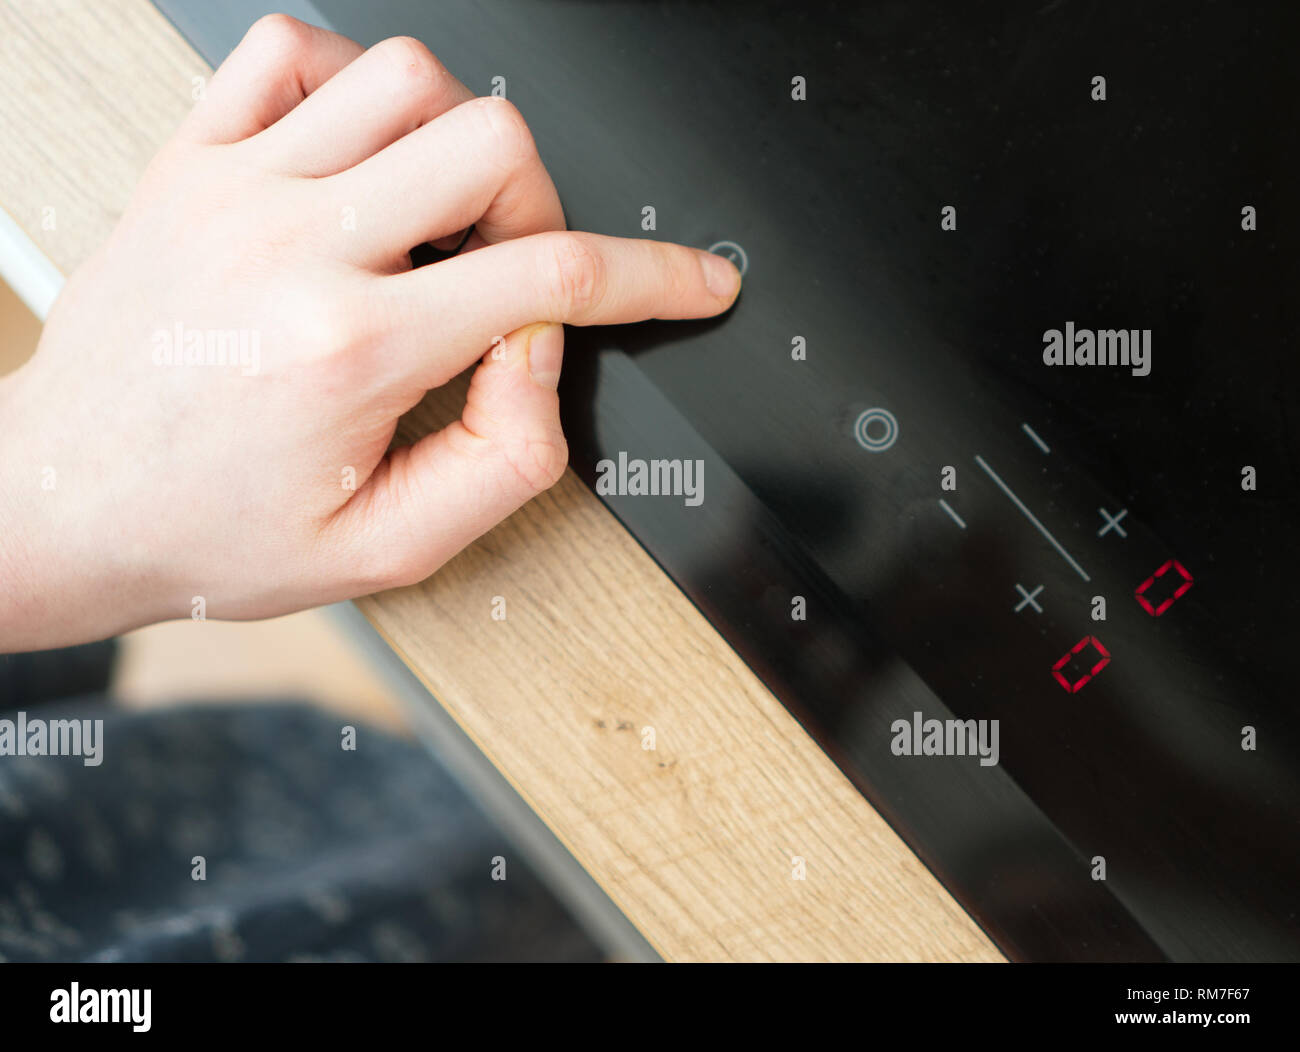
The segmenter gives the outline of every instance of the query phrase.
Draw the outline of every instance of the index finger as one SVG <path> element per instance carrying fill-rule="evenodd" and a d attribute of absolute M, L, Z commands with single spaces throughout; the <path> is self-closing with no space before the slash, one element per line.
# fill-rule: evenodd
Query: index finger
<path fill-rule="evenodd" d="M 560 231 L 531 235 L 492 245 L 417 270 L 378 279 L 394 328 L 388 346 L 402 355 L 402 368 L 436 386 L 468 367 L 496 337 L 535 322 L 558 322 L 576 325 L 619 324 L 653 319 L 705 318 L 723 313 L 734 303 L 741 286 L 740 273 L 730 261 L 705 251 L 671 243 Z M 439 333 L 437 356 L 431 359 L 429 333 Z"/>

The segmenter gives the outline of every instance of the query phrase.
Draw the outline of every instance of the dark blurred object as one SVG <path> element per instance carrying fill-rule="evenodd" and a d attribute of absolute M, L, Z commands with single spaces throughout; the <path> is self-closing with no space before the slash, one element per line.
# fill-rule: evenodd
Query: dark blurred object
<path fill-rule="evenodd" d="M 116 638 L 68 648 L 10 655 L 0 655 L 0 711 L 33 705 L 58 699 L 104 693 L 107 687 L 118 649 Z"/>
<path fill-rule="evenodd" d="M 7 757 L 0 765 L 0 959 L 128 961 L 597 961 L 603 956 L 477 807 L 415 741 L 400 740 L 365 725 L 355 728 L 355 749 L 345 749 L 341 719 L 300 703 L 188 708 L 124 714 L 91 697 L 42 713 L 42 718 L 103 718 L 99 766 L 86 766 L 80 756 Z"/>

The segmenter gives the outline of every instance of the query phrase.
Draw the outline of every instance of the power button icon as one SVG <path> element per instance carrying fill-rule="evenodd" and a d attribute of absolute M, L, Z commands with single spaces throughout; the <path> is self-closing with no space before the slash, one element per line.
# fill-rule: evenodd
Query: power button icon
<path fill-rule="evenodd" d="M 732 262 L 737 268 L 743 277 L 746 273 L 748 266 L 748 258 L 743 248 L 734 241 L 722 240 L 708 247 L 707 251 L 713 254 L 722 256 Z"/>

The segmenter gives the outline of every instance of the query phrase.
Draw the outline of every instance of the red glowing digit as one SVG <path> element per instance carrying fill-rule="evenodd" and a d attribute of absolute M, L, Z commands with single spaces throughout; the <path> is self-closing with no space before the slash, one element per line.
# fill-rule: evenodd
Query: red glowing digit
<path fill-rule="evenodd" d="M 1191 574 L 1176 560 L 1170 559 L 1136 589 L 1135 596 L 1140 605 L 1150 616 L 1159 616 L 1166 612 L 1173 603 L 1190 589 L 1194 583 Z M 1170 597 L 1166 599 L 1157 606 L 1151 603 L 1144 594 L 1157 580 L 1165 575 L 1172 567 L 1184 579 Z"/>
<path fill-rule="evenodd" d="M 1097 675 L 1111 661 L 1111 656 L 1104 646 L 1094 636 L 1085 636 L 1055 663 L 1052 669 L 1053 676 L 1069 694 L 1077 693 L 1083 686 Z M 1100 660 L 1075 683 L 1071 684 L 1062 671 L 1072 658 L 1090 645 L 1093 646 L 1100 656 Z"/>

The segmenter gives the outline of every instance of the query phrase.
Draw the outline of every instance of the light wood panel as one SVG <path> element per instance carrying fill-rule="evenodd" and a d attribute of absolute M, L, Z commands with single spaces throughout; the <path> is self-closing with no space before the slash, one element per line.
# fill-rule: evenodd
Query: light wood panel
<path fill-rule="evenodd" d="M 419 586 L 363 599 L 359 606 L 437 698 L 662 954 L 674 960 L 863 959 L 997 960 L 996 949 L 657 566 L 571 472 L 561 482 Z M 65 272 L 108 233 L 142 167 L 189 107 L 192 78 L 208 72 L 201 61 L 145 0 L 105 3 L 5 0 L 0 6 L 0 202 Z M 456 413 L 460 383 L 433 394 L 404 421 L 401 433 L 413 438 Z M 43 207 L 55 207 L 56 230 L 41 229 Z M 491 618 L 495 596 L 506 598 L 506 620 Z M 655 749 L 642 748 L 647 727 L 654 731 Z M 807 876 L 795 880 L 795 856 L 803 860 Z"/>

